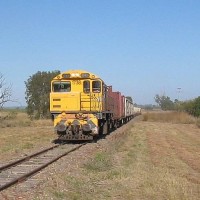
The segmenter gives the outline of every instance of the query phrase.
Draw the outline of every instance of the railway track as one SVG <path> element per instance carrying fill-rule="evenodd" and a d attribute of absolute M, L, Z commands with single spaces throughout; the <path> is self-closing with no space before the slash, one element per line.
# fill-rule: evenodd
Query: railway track
<path fill-rule="evenodd" d="M 38 152 L 27 156 L 21 159 L 14 161 L 2 166 L 0 166 L 0 191 L 2 191 L 16 184 L 24 181 L 35 174 L 54 162 L 72 152 L 78 149 L 82 146 L 86 144 L 87 143 L 84 143 L 80 144 L 69 144 L 69 149 L 65 149 L 66 145 L 55 145 L 51 147 Z"/>

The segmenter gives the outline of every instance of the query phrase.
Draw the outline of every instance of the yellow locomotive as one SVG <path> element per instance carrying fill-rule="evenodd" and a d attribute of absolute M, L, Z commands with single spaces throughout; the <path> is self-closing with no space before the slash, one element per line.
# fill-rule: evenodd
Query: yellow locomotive
<path fill-rule="evenodd" d="M 91 73 L 81 70 L 70 70 L 55 77 L 51 82 L 50 105 L 50 111 L 53 117 L 54 121 L 54 126 L 61 139 L 72 140 L 91 140 L 94 136 L 99 134 L 99 119 L 101 119 L 101 123 L 103 123 L 102 117 L 102 112 L 104 109 L 105 102 L 103 101 L 104 91 L 105 86 L 103 81 L 97 76 Z"/>
<path fill-rule="evenodd" d="M 107 86 L 101 78 L 94 74 L 83 70 L 70 70 L 60 74 L 54 78 L 51 82 L 50 105 L 50 111 L 52 115 L 54 122 L 54 127 L 56 132 L 61 140 L 92 140 L 96 136 L 103 134 L 106 134 L 109 130 L 122 124 L 129 120 L 133 117 L 133 104 L 127 99 L 119 92 L 112 92 L 112 86 Z"/>

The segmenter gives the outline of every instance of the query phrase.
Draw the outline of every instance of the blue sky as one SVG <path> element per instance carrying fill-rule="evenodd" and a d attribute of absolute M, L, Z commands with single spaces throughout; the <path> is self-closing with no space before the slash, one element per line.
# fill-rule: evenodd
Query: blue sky
<path fill-rule="evenodd" d="M 31 76 L 38 71 L 50 71 L 55 70 L 66 71 L 69 69 L 82 69 L 93 72 L 105 80 L 107 85 L 113 85 L 113 89 L 120 91 L 127 96 L 131 96 L 137 104 L 155 104 L 154 97 L 157 94 L 161 95 L 164 94 L 168 96 L 173 100 L 178 97 L 182 100 L 187 100 L 200 96 L 200 83 L 199 79 L 200 75 L 200 0 L 55 0 L 57 1 L 49 0 L 0 0 L 0 71 L 4 76 L 8 84 L 12 83 L 12 89 L 13 99 L 18 99 L 21 105 L 26 105 L 25 98 L 25 86 L 24 82 Z M 177 88 L 181 88 L 179 95 Z"/>

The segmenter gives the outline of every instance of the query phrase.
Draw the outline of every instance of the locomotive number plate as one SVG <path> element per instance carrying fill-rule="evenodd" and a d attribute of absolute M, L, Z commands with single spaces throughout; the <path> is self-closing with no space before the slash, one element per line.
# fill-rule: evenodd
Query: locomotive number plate
<path fill-rule="evenodd" d="M 81 81 L 79 80 L 74 80 L 73 79 L 72 84 L 77 85 L 81 85 Z"/>

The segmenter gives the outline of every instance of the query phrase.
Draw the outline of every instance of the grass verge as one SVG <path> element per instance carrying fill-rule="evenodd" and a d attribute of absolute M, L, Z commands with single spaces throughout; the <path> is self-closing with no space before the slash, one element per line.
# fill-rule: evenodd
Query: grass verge
<path fill-rule="evenodd" d="M 184 141 L 186 137 L 182 137 L 181 144 L 178 139 L 175 143 L 182 148 L 172 148 L 168 140 L 169 136 L 172 140 L 174 135 L 177 140 L 177 133 L 180 138 L 183 133 L 177 129 L 175 134 L 173 128 L 170 124 L 163 124 L 159 128 L 156 123 L 146 122 L 148 123 L 139 122 L 127 132 L 127 133 L 117 137 L 106 146 L 102 146 L 101 150 L 95 153 L 93 157 L 89 159 L 84 163 L 82 168 L 72 174 L 68 175 L 61 174 L 56 176 L 59 184 L 53 187 L 51 185 L 50 195 L 54 199 L 79 199 L 83 200 L 104 199 L 124 199 L 128 200 L 137 199 L 142 199 L 146 200 L 153 199 L 167 199 L 172 200 L 176 199 L 181 200 L 194 199 L 199 199 L 200 195 L 200 186 L 198 182 L 193 180 L 195 174 L 199 177 L 199 172 L 192 169 L 190 165 L 186 161 L 187 157 L 183 159 L 179 151 L 187 149 L 187 145 L 183 147 Z"/>
<path fill-rule="evenodd" d="M 186 113 L 182 112 L 173 112 L 175 111 L 170 112 L 166 111 L 167 112 L 147 112 L 143 114 L 143 121 L 148 121 L 165 122 L 173 123 L 190 124 L 195 124 L 197 121 L 197 119 Z"/>

